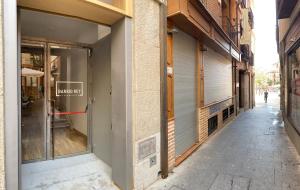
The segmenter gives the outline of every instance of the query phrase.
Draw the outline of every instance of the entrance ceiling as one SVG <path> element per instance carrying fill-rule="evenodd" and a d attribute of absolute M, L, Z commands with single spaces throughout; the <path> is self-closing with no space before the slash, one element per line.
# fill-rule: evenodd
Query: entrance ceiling
<path fill-rule="evenodd" d="M 78 43 L 91 44 L 95 43 L 99 38 L 98 32 L 100 28 L 109 27 L 90 22 L 89 22 L 78 19 L 40 12 L 21 9 L 20 13 L 21 33 L 22 36 L 29 37 L 48 39 L 59 41 L 70 42 Z"/>
<path fill-rule="evenodd" d="M 91 21 L 98 23 L 107 25 L 111 25 L 126 15 L 126 11 L 100 1 L 82 0 L 66 0 L 62 1 L 52 0 L 18 0 L 17 2 L 19 7 L 36 10 L 53 13 L 68 16 L 79 18 Z"/>

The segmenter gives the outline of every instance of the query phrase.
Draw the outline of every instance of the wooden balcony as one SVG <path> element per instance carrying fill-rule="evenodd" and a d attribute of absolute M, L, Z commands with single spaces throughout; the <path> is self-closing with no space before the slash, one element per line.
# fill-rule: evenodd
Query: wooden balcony
<path fill-rule="evenodd" d="M 241 6 L 242 8 L 246 8 L 247 6 L 247 0 L 241 0 L 240 3 L 241 1 Z"/>
<path fill-rule="evenodd" d="M 238 26 L 236 25 L 232 25 L 232 24 L 229 17 L 225 16 L 223 16 L 222 19 L 222 27 L 225 32 L 230 38 L 234 43 L 236 46 L 238 43 Z"/>
<path fill-rule="evenodd" d="M 241 47 L 241 57 L 242 61 L 247 62 L 249 62 L 251 54 L 249 45 L 247 44 L 242 44 Z"/>
<path fill-rule="evenodd" d="M 277 8 L 277 18 L 279 19 L 288 18 L 293 10 L 297 2 L 297 0 L 277 0 L 276 4 Z"/>
<path fill-rule="evenodd" d="M 229 33 L 226 33 L 224 29 L 216 21 L 208 11 L 206 7 L 206 2 L 209 0 L 168 0 L 168 20 L 174 23 L 174 25 L 178 28 L 200 40 L 200 41 L 226 56 L 230 56 L 234 58 L 239 61 L 240 59 L 240 51 L 232 38 L 231 38 Z M 230 30 L 233 31 L 232 27 Z"/>

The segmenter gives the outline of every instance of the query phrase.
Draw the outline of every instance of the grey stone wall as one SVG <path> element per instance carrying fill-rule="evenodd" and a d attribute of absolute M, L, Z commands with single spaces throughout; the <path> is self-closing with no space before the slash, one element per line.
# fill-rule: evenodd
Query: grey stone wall
<path fill-rule="evenodd" d="M 143 189 L 148 186 L 156 180 L 160 169 L 160 58 L 159 13 L 159 1 L 153 0 L 135 0 L 133 3 L 133 71 L 133 118 L 134 158 L 134 181 L 136 189 Z M 144 158 L 139 159 L 139 154 L 141 150 L 140 145 L 144 142 L 148 142 L 149 138 L 155 139 L 155 145 L 152 143 L 153 152 Z M 150 158 L 156 158 L 156 164 L 150 166 Z M 151 143 L 147 145 L 144 143 L 145 146 L 151 146 Z"/>

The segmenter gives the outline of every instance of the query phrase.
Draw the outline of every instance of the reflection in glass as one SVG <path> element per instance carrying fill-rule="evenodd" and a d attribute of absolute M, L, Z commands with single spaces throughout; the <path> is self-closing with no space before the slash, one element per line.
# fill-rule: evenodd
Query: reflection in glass
<path fill-rule="evenodd" d="M 51 47 L 50 54 L 51 54 L 50 59 L 51 59 L 50 66 L 51 73 L 50 80 L 50 93 L 52 104 L 52 140 L 54 157 L 80 153 L 87 151 L 87 102 L 87 50 L 79 48 L 65 48 Z"/>
<path fill-rule="evenodd" d="M 26 161 L 35 160 L 45 159 L 45 119 L 44 115 L 45 107 L 45 89 L 44 82 L 45 78 L 44 73 L 44 48 L 41 46 L 27 46 L 23 45 L 21 48 L 21 103 L 21 123 L 22 161 Z"/>

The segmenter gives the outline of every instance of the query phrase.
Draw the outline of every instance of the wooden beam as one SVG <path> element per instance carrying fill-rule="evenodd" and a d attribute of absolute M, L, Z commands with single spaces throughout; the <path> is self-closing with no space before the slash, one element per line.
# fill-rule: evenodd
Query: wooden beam
<path fill-rule="evenodd" d="M 168 90 L 167 90 L 168 108 L 168 119 L 173 118 L 174 116 L 174 74 L 173 55 L 173 35 L 170 31 L 167 36 L 167 70 L 168 74 L 167 81 L 167 86 Z M 172 30 L 173 28 L 173 24 L 170 22 L 168 22 L 168 30 Z"/>
<path fill-rule="evenodd" d="M 126 0 L 125 5 L 126 16 L 127 15 L 128 15 L 132 16 L 133 14 L 133 4 L 132 0 Z"/>
<path fill-rule="evenodd" d="M 199 42 L 201 41 L 197 41 L 196 55 L 197 67 L 197 73 L 196 77 L 197 81 L 197 107 L 200 108 L 204 106 L 204 68 L 203 57 L 203 53 L 202 48 L 203 50 L 203 45 Z"/>
<path fill-rule="evenodd" d="M 198 149 L 201 144 L 199 143 L 197 143 L 195 144 L 186 151 L 181 155 L 176 158 L 175 161 L 175 166 L 178 166 L 180 164 L 186 159 L 194 152 Z"/>
<path fill-rule="evenodd" d="M 200 108 L 204 106 L 204 71 L 203 58 L 203 54 L 202 49 L 203 49 L 202 45 L 200 41 L 197 41 L 196 55 L 197 67 L 196 77 L 197 81 L 197 108 Z"/>

